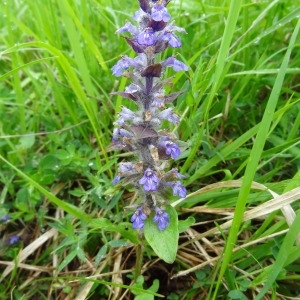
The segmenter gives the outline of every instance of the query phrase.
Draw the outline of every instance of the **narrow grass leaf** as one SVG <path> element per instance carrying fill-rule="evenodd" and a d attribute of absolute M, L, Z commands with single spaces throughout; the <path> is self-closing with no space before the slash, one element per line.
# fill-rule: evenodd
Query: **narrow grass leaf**
<path fill-rule="evenodd" d="M 251 151 L 240 192 L 237 200 L 237 204 L 231 228 L 229 234 L 228 241 L 225 248 L 223 259 L 213 299 L 216 299 L 218 290 L 221 284 L 222 279 L 232 256 L 232 251 L 236 242 L 238 233 L 243 217 L 247 200 L 255 173 L 267 138 L 280 93 L 292 50 L 295 44 L 300 25 L 300 21 L 298 21 L 292 36 L 286 53 L 283 59 L 279 72 L 277 76 L 269 99 L 264 113 L 263 118 Z"/>
<path fill-rule="evenodd" d="M 11 75 L 21 70 L 25 69 L 25 68 L 33 65 L 38 64 L 45 61 L 50 60 L 56 59 L 58 57 L 48 57 L 44 58 L 38 59 L 22 65 L 15 68 L 16 69 L 11 70 L 8 72 L 0 76 L 0 80 L 4 80 L 5 79 Z M 0 55 L 1 57 L 1 52 Z"/>
<path fill-rule="evenodd" d="M 58 2 L 61 6 L 63 3 L 63 7 L 72 18 L 75 24 L 80 32 L 84 38 L 88 48 L 95 56 L 103 70 L 105 71 L 109 70 L 101 53 L 95 43 L 93 39 L 90 35 L 88 31 L 85 29 L 67 1 L 61 1 L 59 0 Z"/>
<path fill-rule="evenodd" d="M 57 272 L 59 272 L 64 268 L 77 256 L 77 252 L 75 248 L 74 250 L 69 253 L 58 267 L 57 270 Z"/>
<path fill-rule="evenodd" d="M 300 213 L 298 213 L 294 222 L 290 228 L 284 239 L 282 245 L 281 243 L 280 249 L 275 262 L 273 265 L 271 265 L 268 273 L 267 280 L 257 296 L 253 299 L 255 300 L 263 299 L 262 298 L 268 291 L 271 287 L 282 270 L 283 270 L 286 263 L 289 259 L 290 254 L 295 254 L 293 246 L 299 232 L 300 224 Z M 299 257 L 299 246 L 298 248 L 298 259 Z"/>
<path fill-rule="evenodd" d="M 214 98 L 215 100 L 216 93 L 222 81 L 223 77 L 224 70 L 228 56 L 229 49 L 230 45 L 238 18 L 242 2 L 241 0 L 231 0 L 229 12 L 220 47 L 220 50 L 217 57 L 215 71 L 213 77 L 211 78 L 212 82 L 212 87 L 209 95 L 205 103 L 203 108 L 204 114 L 204 119 L 203 126 L 201 126 L 194 143 L 190 153 L 183 166 L 180 172 L 184 173 L 188 169 L 192 162 L 201 144 L 204 128 L 209 117 L 209 112 Z"/>

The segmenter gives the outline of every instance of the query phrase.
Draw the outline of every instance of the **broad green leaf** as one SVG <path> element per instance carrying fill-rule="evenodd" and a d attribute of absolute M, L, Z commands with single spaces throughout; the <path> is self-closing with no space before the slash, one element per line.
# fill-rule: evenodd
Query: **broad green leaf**
<path fill-rule="evenodd" d="M 41 159 L 39 165 L 43 170 L 51 169 L 49 170 L 55 170 L 58 166 L 60 162 L 59 159 L 57 159 L 55 155 L 49 154 L 45 156 Z"/>
<path fill-rule="evenodd" d="M 163 260 L 168 263 L 173 263 L 176 257 L 178 246 L 179 231 L 178 230 L 178 218 L 176 210 L 172 206 L 168 206 L 166 209 L 170 216 L 170 224 L 165 230 L 161 231 L 157 228 L 157 224 L 152 221 L 153 217 L 152 215 L 146 220 L 144 230 L 145 237 L 147 241 L 159 258 Z"/>

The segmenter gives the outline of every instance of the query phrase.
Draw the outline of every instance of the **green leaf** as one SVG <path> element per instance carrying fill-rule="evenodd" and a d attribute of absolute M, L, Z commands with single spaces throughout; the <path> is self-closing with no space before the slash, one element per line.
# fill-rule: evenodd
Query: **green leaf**
<path fill-rule="evenodd" d="M 185 231 L 192 225 L 195 223 L 195 218 L 190 216 L 188 218 L 184 220 L 180 220 L 178 223 L 178 229 L 179 233 L 181 233 Z"/>
<path fill-rule="evenodd" d="M 137 296 L 133 299 L 138 300 L 154 300 L 154 296 L 153 295 L 145 294 L 141 294 Z"/>
<path fill-rule="evenodd" d="M 153 282 L 152 286 L 151 287 L 150 286 L 148 290 L 152 291 L 153 292 L 157 292 L 159 288 L 159 280 L 157 279 L 156 278 Z"/>
<path fill-rule="evenodd" d="M 69 152 L 65 150 L 61 149 L 56 151 L 55 156 L 59 159 L 61 164 L 67 166 L 65 165 L 69 165 L 72 161 L 74 159 L 72 154 Z"/>
<path fill-rule="evenodd" d="M 99 266 L 99 264 L 107 252 L 108 248 L 108 245 L 106 244 L 104 244 L 100 249 L 97 254 L 95 260 L 95 266 Z"/>
<path fill-rule="evenodd" d="M 76 248 L 77 256 L 78 258 L 84 262 L 86 262 L 86 258 L 83 250 L 79 247 Z"/>
<path fill-rule="evenodd" d="M 246 300 L 248 299 L 246 297 L 241 291 L 237 290 L 231 290 L 228 295 L 230 298 L 231 299 Z"/>
<path fill-rule="evenodd" d="M 65 267 L 77 256 L 77 252 L 76 249 L 74 250 L 67 255 L 66 257 L 59 266 L 58 268 L 58 272 L 59 272 Z"/>
<path fill-rule="evenodd" d="M 106 228 L 114 225 L 106 218 L 96 218 L 98 219 L 93 219 L 89 221 L 89 227 L 99 229 Z"/>
<path fill-rule="evenodd" d="M 48 169 L 53 170 L 57 169 L 58 166 L 60 162 L 59 159 L 57 159 L 55 155 L 49 154 L 45 156 L 41 159 L 41 160 L 39 164 L 40 167 L 44 170 Z"/>
<path fill-rule="evenodd" d="M 155 298 L 153 293 L 157 292 L 159 287 L 159 280 L 155 279 L 151 287 L 148 288 L 150 289 L 144 290 L 143 288 L 144 282 L 144 278 L 143 276 L 139 276 L 137 279 L 136 284 L 135 282 L 134 286 L 139 288 L 142 290 L 134 291 L 133 289 L 133 294 L 135 294 L 136 295 L 134 299 L 135 300 L 154 300 Z M 148 292 L 152 292 L 151 294 Z"/>
<path fill-rule="evenodd" d="M 176 210 L 171 206 L 167 206 L 166 211 L 170 216 L 170 224 L 165 230 L 161 231 L 157 228 L 157 224 L 152 221 L 153 217 L 152 215 L 146 220 L 144 230 L 145 237 L 147 241 L 159 258 L 163 260 L 168 263 L 173 263 L 175 260 L 177 252 L 178 244 L 179 233 L 178 228 L 178 218 Z"/>
<path fill-rule="evenodd" d="M 127 247 L 131 245 L 125 240 L 121 239 L 119 240 L 110 240 L 112 241 L 108 242 L 108 245 L 114 248 Z"/>
<path fill-rule="evenodd" d="M 18 147 L 21 149 L 28 149 L 32 147 L 34 145 L 35 141 L 35 136 L 33 135 L 26 135 L 22 137 L 21 136 Z"/>
<path fill-rule="evenodd" d="M 61 200 L 55 196 L 50 192 L 40 185 L 40 184 L 24 173 L 19 169 L 12 164 L 7 160 L 0 154 L 0 160 L 1 160 L 11 167 L 11 168 L 17 172 L 19 176 L 26 180 L 31 184 L 45 196 L 54 204 L 62 209 L 67 212 L 78 218 L 83 220 L 86 222 L 88 221 L 89 217 L 82 209 L 76 206 Z"/>

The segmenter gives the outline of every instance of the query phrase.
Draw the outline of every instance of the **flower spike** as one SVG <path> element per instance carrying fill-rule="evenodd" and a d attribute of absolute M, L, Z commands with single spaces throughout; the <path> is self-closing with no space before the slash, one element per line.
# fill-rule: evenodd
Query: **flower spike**
<path fill-rule="evenodd" d="M 172 126 L 180 124 L 180 116 L 174 113 L 171 103 L 184 92 L 179 91 L 166 94 L 165 85 L 172 87 L 172 78 L 163 78 L 167 67 L 171 67 L 175 72 L 188 71 L 189 67 L 172 56 L 161 61 L 160 54 L 168 48 L 180 48 L 182 44 L 178 35 L 185 32 L 185 30 L 170 23 L 171 16 L 167 8 L 170 0 L 138 0 L 139 8 L 133 18 L 137 24 L 126 21 L 125 25 L 115 32 L 121 34 L 137 56 L 133 58 L 123 55 L 112 68 L 112 72 L 116 77 L 123 76 L 130 79 L 131 83 L 122 91 L 111 93 L 132 100 L 136 108 L 122 106 L 114 125 L 112 141 L 112 148 L 119 150 L 126 150 L 135 155 L 137 160 L 129 162 L 120 162 L 118 172 L 113 180 L 113 184 L 125 185 L 130 183 L 134 188 L 138 189 L 141 200 L 130 219 L 133 229 L 143 230 L 146 218 L 151 215 L 152 221 L 157 224 L 158 231 L 164 231 L 170 224 L 170 215 L 160 207 L 166 205 L 166 190 L 172 189 L 173 196 L 186 197 L 186 189 L 181 182 L 184 177 L 175 169 L 166 172 L 167 160 L 176 159 L 182 154 L 175 134 L 170 132 L 164 127 L 167 122 Z M 160 128 L 163 123 L 164 129 Z"/>

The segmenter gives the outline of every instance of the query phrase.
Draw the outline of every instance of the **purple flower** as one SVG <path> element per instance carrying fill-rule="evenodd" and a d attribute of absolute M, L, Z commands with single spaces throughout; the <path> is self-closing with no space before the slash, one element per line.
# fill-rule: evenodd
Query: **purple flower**
<path fill-rule="evenodd" d="M 151 46 L 155 44 L 157 39 L 155 34 L 152 28 L 151 27 L 147 27 L 141 32 L 137 35 L 137 42 L 141 45 Z"/>
<path fill-rule="evenodd" d="M 135 68 L 139 68 L 140 66 L 136 61 L 136 60 L 129 57 L 125 55 L 124 55 L 111 69 L 113 74 L 114 75 L 118 77 L 122 75 L 124 70 L 126 70 L 131 66 Z"/>
<path fill-rule="evenodd" d="M 167 227 L 169 226 L 170 222 L 169 218 L 169 214 L 161 209 L 157 207 L 155 207 L 155 215 L 153 219 L 153 222 L 157 223 L 158 227 L 158 229 L 162 231 L 163 230 Z"/>
<path fill-rule="evenodd" d="M 16 235 L 13 235 L 9 237 L 7 241 L 8 244 L 11 245 L 12 245 L 20 241 L 20 237 Z"/>
<path fill-rule="evenodd" d="M 133 163 L 129 162 L 123 162 L 125 163 L 120 163 L 119 167 L 119 171 L 123 174 L 125 174 L 129 172 L 132 172 L 133 170 Z"/>
<path fill-rule="evenodd" d="M 178 48 L 182 46 L 182 45 L 178 37 L 169 30 L 167 30 L 162 34 L 161 39 L 167 41 L 169 46 L 171 46 L 173 48 Z"/>
<path fill-rule="evenodd" d="M 132 94 L 140 91 L 142 89 L 136 84 L 130 84 L 129 86 L 125 88 L 125 92 L 129 93 L 133 93 Z"/>
<path fill-rule="evenodd" d="M 131 138 L 133 137 L 133 134 L 130 132 L 124 129 L 120 128 L 115 128 L 113 132 L 113 134 L 112 141 L 114 142 L 118 142 L 120 139 L 124 137 Z"/>
<path fill-rule="evenodd" d="M 140 173 L 139 172 L 139 168 L 141 168 L 140 164 L 138 163 L 135 164 L 130 162 L 123 162 L 119 164 L 119 168 L 118 175 L 116 175 L 112 181 L 113 185 L 114 184 L 118 183 L 121 179 L 121 177 L 126 177 Z"/>
<path fill-rule="evenodd" d="M 147 168 L 144 173 L 144 176 L 139 180 L 139 184 L 143 185 L 144 190 L 148 192 L 151 191 L 157 191 L 159 182 L 160 181 L 154 171 L 153 171 L 149 168 Z"/>
<path fill-rule="evenodd" d="M 166 59 L 166 60 L 162 62 L 162 66 L 166 67 L 168 66 L 172 67 L 174 71 L 178 72 L 179 71 L 188 71 L 189 68 L 182 62 L 178 60 L 174 57 L 173 56 Z"/>
<path fill-rule="evenodd" d="M 144 226 L 144 221 L 147 217 L 142 207 L 141 207 L 137 209 L 130 219 L 133 224 L 132 225 L 133 229 L 142 229 Z"/>
<path fill-rule="evenodd" d="M 170 18 L 170 13 L 169 15 L 168 10 L 162 5 L 157 3 L 152 7 L 151 12 L 151 18 L 155 21 L 161 21 L 168 22 Z"/>
<path fill-rule="evenodd" d="M 174 183 L 172 183 L 173 193 L 174 196 L 178 195 L 179 197 L 183 198 L 187 197 L 186 196 L 187 191 L 186 188 L 178 181 Z"/>
<path fill-rule="evenodd" d="M 120 113 L 119 114 L 119 118 L 115 123 L 119 125 L 125 125 L 125 121 L 129 120 L 133 120 L 136 116 L 136 114 L 134 112 L 127 108 L 123 106 L 122 105 L 122 109 Z"/>
<path fill-rule="evenodd" d="M 124 26 L 117 30 L 116 33 L 119 33 L 128 32 L 135 36 L 136 35 L 137 35 L 139 31 L 138 30 L 133 24 L 128 21 L 127 21 Z"/>
<path fill-rule="evenodd" d="M 144 13 L 140 8 L 139 10 L 138 10 L 134 13 L 133 18 L 135 21 L 139 22 L 141 18 Z"/>
<path fill-rule="evenodd" d="M 112 181 L 112 184 L 115 184 L 113 185 L 117 184 L 120 180 L 122 178 L 118 175 L 116 175 Z"/>
<path fill-rule="evenodd" d="M 166 141 L 165 143 L 166 153 L 167 155 L 171 155 L 172 158 L 175 159 L 181 154 L 181 152 L 179 148 L 176 143 L 174 143 L 171 141 Z"/>
<path fill-rule="evenodd" d="M 175 124 L 178 124 L 180 120 L 178 116 L 177 115 L 173 113 L 173 109 L 172 108 L 168 108 L 162 111 L 157 115 L 159 119 L 169 120 L 168 121 L 173 123 Z"/>
<path fill-rule="evenodd" d="M 171 169 L 173 170 L 168 171 L 165 175 L 166 177 L 175 178 L 181 179 L 186 178 L 186 176 L 179 173 L 177 169 L 175 168 Z"/>
<path fill-rule="evenodd" d="M 9 220 L 10 218 L 11 217 L 7 214 L 2 217 L 0 219 L 1 222 L 5 222 Z"/>
<path fill-rule="evenodd" d="M 153 106 L 159 108 L 163 108 L 165 107 L 164 102 L 164 96 L 162 94 L 156 93 L 154 94 L 154 98 L 151 104 Z"/>

